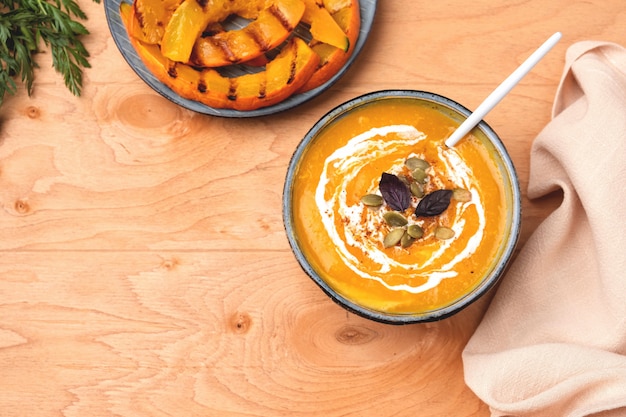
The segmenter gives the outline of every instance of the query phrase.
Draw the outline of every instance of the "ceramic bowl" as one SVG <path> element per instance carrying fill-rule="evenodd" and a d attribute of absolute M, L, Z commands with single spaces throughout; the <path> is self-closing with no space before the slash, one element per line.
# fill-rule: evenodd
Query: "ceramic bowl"
<path fill-rule="evenodd" d="M 388 90 L 369 93 L 348 101 L 335 108 L 319 119 L 303 138 L 295 150 L 289 164 L 284 185 L 282 206 L 284 226 L 288 240 L 295 257 L 306 274 L 334 301 L 349 311 L 378 322 L 393 324 L 403 324 L 434 321 L 446 318 L 460 311 L 488 292 L 503 274 L 513 254 L 519 237 L 521 221 L 521 195 L 516 171 L 507 150 L 494 130 L 484 120 L 472 131 L 472 135 L 487 147 L 503 184 L 505 220 L 503 229 L 496 238 L 497 253 L 488 270 L 468 292 L 447 305 L 421 311 L 391 313 L 366 306 L 358 299 L 352 299 L 340 293 L 325 279 L 318 262 L 312 262 L 303 250 L 302 239 L 298 234 L 295 226 L 296 214 L 294 208 L 294 184 L 306 177 L 301 175 L 302 168 L 301 159 L 310 152 L 317 152 L 316 145 L 318 137 L 337 122 L 370 104 L 390 99 L 418 101 L 442 112 L 459 124 L 470 114 L 469 110 L 457 102 L 437 94 L 423 91 L 403 90 Z"/>

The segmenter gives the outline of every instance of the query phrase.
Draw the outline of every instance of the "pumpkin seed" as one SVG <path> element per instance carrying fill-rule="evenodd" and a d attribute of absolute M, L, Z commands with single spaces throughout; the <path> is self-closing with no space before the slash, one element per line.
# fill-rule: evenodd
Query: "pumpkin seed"
<path fill-rule="evenodd" d="M 424 170 L 420 168 L 417 168 L 412 171 L 412 175 L 415 181 L 419 183 L 423 184 L 425 183 L 428 176 Z"/>
<path fill-rule="evenodd" d="M 414 239 L 418 239 L 422 237 L 424 233 L 423 229 L 418 225 L 416 224 L 411 224 L 407 229 L 407 234 L 414 238 Z"/>
<path fill-rule="evenodd" d="M 394 246 L 400 242 L 402 238 L 406 231 L 402 228 L 394 228 L 386 235 L 383 241 L 384 248 L 388 248 Z"/>
<path fill-rule="evenodd" d="M 387 224 L 393 227 L 400 227 L 405 226 L 408 222 L 407 218 L 406 217 L 399 213 L 394 211 L 389 211 L 385 213 L 384 212 L 383 217 Z"/>
<path fill-rule="evenodd" d="M 410 157 L 405 161 L 405 165 L 412 171 L 418 168 L 424 170 L 424 171 L 430 167 L 429 163 L 423 159 L 416 157 Z"/>
<path fill-rule="evenodd" d="M 410 176 L 402 175 L 398 175 L 398 177 L 408 188 L 412 182 L 412 178 L 408 177 Z"/>
<path fill-rule="evenodd" d="M 450 238 L 454 237 L 455 233 L 451 228 L 441 226 L 436 228 L 434 234 L 436 238 L 443 240 L 452 239 Z"/>
<path fill-rule="evenodd" d="M 375 194 L 367 194 L 361 197 L 361 202 L 367 206 L 373 207 L 377 207 L 382 205 L 383 203 L 383 197 L 379 195 Z"/>
<path fill-rule="evenodd" d="M 424 191 L 422 185 L 416 182 L 412 182 L 409 187 L 412 195 L 418 198 L 422 198 L 424 195 Z"/>
<path fill-rule="evenodd" d="M 407 233 L 404 233 L 401 239 L 400 243 L 402 248 L 407 248 L 413 244 L 413 243 L 416 239 L 411 236 Z"/>
<path fill-rule="evenodd" d="M 454 188 L 452 198 L 460 202 L 468 202 L 470 201 L 472 196 L 470 191 L 465 189 L 459 188 Z"/>

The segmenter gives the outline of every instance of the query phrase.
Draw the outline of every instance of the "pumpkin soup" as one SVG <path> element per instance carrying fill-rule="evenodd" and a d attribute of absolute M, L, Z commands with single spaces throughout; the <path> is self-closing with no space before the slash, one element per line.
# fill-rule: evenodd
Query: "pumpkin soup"
<path fill-rule="evenodd" d="M 449 306 L 472 291 L 495 267 L 497 257 L 501 254 L 503 237 L 507 230 L 507 200 L 503 179 L 494 156 L 495 152 L 488 139 L 470 134 L 453 148 L 448 148 L 443 142 L 460 123 L 459 116 L 451 110 L 432 102 L 397 97 L 373 100 L 331 120 L 308 143 L 294 169 L 291 195 L 293 232 L 299 248 L 313 270 L 339 295 L 366 309 L 392 314 L 419 314 Z"/>

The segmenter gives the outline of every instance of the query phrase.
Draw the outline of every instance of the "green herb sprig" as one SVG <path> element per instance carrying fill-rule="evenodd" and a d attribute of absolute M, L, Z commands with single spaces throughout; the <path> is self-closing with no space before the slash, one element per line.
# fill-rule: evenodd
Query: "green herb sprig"
<path fill-rule="evenodd" d="M 17 91 L 16 79 L 20 79 L 30 96 L 33 90 L 34 70 L 39 67 L 34 57 L 42 44 L 51 50 L 53 68 L 63 76 L 66 87 L 76 96 L 80 96 L 82 87 L 82 70 L 90 67 L 88 60 L 89 54 L 79 37 L 90 33 L 77 19 L 87 19 L 86 15 L 74 0 L 0 0 L 0 106 L 7 93 L 14 95 Z M 99 4 L 101 0 L 92 0 Z"/>

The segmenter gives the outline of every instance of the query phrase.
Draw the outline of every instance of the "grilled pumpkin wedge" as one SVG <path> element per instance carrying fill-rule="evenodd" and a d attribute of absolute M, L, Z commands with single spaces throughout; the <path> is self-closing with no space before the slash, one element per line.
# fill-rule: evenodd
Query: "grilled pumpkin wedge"
<path fill-rule="evenodd" d="M 342 29 L 332 17 L 322 0 L 304 0 L 305 4 L 305 12 L 302 21 L 310 25 L 310 32 L 312 36 L 316 41 L 325 43 L 336 47 L 344 51 L 348 51 L 349 47 L 349 39 Z"/>
<path fill-rule="evenodd" d="M 230 14 L 235 14 L 247 19 L 256 19 L 261 11 L 265 8 L 266 0 L 183 0 L 172 15 L 166 26 L 161 43 L 161 51 L 165 57 L 178 62 L 188 62 L 194 45 L 204 29 L 212 23 L 224 21 Z"/>
<path fill-rule="evenodd" d="M 320 57 L 301 38 L 293 37 L 275 58 L 268 62 L 264 71 L 231 78 L 222 76 L 218 71 L 210 68 L 199 69 L 186 64 L 174 61 L 164 56 L 158 45 L 148 44 L 129 35 L 130 40 L 141 59 L 155 77 L 182 97 L 203 103 L 213 108 L 226 108 L 246 111 L 274 105 L 284 100 L 300 89 L 318 68 Z M 132 26 L 132 19 L 136 18 L 130 4 L 122 2 L 120 6 L 120 14 L 128 31 Z"/>
<path fill-rule="evenodd" d="M 320 57 L 320 66 L 306 84 L 299 92 L 305 92 L 320 86 L 327 81 L 343 67 L 353 52 L 359 36 L 361 18 L 358 0 L 324 0 L 324 6 L 333 19 L 348 39 L 348 49 L 344 51 L 343 47 L 338 47 L 329 43 L 325 43 L 314 37 L 310 44 L 312 48 Z"/>
<path fill-rule="evenodd" d="M 164 34 L 165 28 L 171 17 L 180 4 L 182 0 L 135 0 L 133 3 L 133 9 L 136 19 L 133 19 L 133 26 L 130 31 L 138 38 L 147 43 L 156 44 L 160 43 Z"/>
<path fill-rule="evenodd" d="M 197 66 L 210 67 L 217 67 L 240 63 L 254 59 L 275 48 L 285 41 L 299 23 L 304 13 L 305 7 L 302 0 L 273 0 L 270 5 L 259 13 L 258 17 L 241 29 L 225 31 L 211 36 L 201 36 L 195 43 L 191 57 L 191 63 Z"/>

